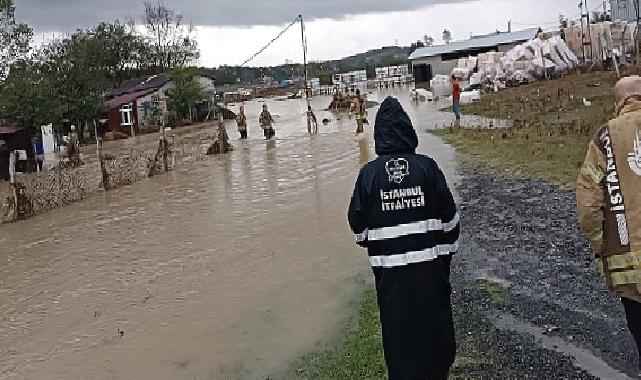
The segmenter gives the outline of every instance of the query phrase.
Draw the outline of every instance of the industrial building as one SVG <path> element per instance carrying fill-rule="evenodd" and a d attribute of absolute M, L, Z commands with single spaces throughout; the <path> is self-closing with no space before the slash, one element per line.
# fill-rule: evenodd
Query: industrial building
<path fill-rule="evenodd" d="M 459 58 L 475 56 L 481 53 L 494 52 L 507 52 L 517 45 L 533 39 L 537 34 L 538 28 L 529 29 L 513 32 L 499 32 L 487 35 L 473 37 L 467 40 L 449 43 L 451 44 L 420 48 L 410 55 L 409 59 L 411 60 L 416 85 L 420 87 L 427 87 L 431 79 L 436 75 L 449 75 L 457 65 Z"/>
<path fill-rule="evenodd" d="M 629 22 L 637 22 L 637 13 L 635 4 L 635 0 L 610 0 L 610 4 L 611 20 L 619 20 Z"/>

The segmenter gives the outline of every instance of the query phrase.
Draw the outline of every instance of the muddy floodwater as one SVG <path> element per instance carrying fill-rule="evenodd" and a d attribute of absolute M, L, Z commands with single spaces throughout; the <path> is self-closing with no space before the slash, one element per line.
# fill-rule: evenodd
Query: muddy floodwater
<path fill-rule="evenodd" d="M 299 355 L 334 340 L 352 311 L 349 302 L 370 275 L 365 252 L 356 247 L 345 218 L 354 180 L 361 165 L 375 158 L 371 131 L 376 109 L 369 110 L 370 127 L 364 137 L 354 137 L 355 122 L 346 115 L 320 111 L 330 103 L 327 97 L 314 98 L 318 119 L 333 119 L 327 126 L 321 124 L 317 135 L 307 136 L 304 101 L 268 102 L 276 122 L 277 141 L 264 142 L 258 123 L 259 100 L 247 103 L 249 141 L 234 141 L 234 153 L 182 166 L 176 170 L 0 229 L 0 379 L 186 379 L 261 378 L 284 371 Z M 454 152 L 424 130 L 449 120 L 451 115 L 437 114 L 437 106 L 428 103 L 410 104 L 407 90 L 389 90 L 400 98 L 413 118 L 421 143 L 420 151 L 434 156 L 454 184 Z M 232 122 L 226 127 L 233 140 L 238 136 Z"/>

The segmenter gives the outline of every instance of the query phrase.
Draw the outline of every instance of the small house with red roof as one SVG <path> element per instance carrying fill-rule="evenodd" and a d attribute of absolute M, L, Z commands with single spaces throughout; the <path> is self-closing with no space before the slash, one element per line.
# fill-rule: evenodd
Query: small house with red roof
<path fill-rule="evenodd" d="M 105 98 L 105 106 L 108 112 L 108 119 L 107 132 L 123 134 L 134 137 L 136 134 L 152 132 L 157 130 L 161 119 L 166 118 L 169 113 L 168 103 L 169 91 L 174 85 L 169 74 L 164 73 L 144 77 L 136 78 L 126 81 L 119 87 L 109 92 Z M 202 75 L 197 77 L 203 92 L 213 94 L 215 90 L 214 78 Z"/>

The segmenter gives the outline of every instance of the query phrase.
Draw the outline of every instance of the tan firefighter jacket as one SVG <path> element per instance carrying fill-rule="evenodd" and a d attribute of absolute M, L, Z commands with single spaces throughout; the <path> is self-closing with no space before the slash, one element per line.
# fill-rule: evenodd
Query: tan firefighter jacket
<path fill-rule="evenodd" d="M 581 228 L 594 250 L 597 265 L 609 289 L 627 298 L 641 302 L 641 100 L 629 99 L 619 108 L 618 117 L 601 127 L 589 144 L 587 156 L 579 176 L 577 186 L 577 203 Z"/>
<path fill-rule="evenodd" d="M 244 113 L 240 113 L 236 115 L 236 120 L 237 126 L 239 131 L 243 131 L 247 130 L 247 119 L 245 114 Z"/>
<path fill-rule="evenodd" d="M 263 110 L 259 118 L 259 122 L 262 128 L 265 129 L 270 129 L 272 128 L 272 124 L 274 120 L 270 112 L 265 110 Z"/>

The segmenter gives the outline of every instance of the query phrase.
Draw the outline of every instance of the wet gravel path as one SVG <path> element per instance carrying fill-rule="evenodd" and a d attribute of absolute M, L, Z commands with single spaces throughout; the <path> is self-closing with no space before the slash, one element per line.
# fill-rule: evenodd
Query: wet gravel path
<path fill-rule="evenodd" d="M 461 203 L 463 232 L 461 238 L 462 248 L 454 263 L 453 284 L 456 292 L 454 299 L 459 346 L 476 345 L 485 359 L 465 363 L 454 371 L 470 378 L 524 378 L 567 379 L 604 378 L 603 371 L 619 371 L 633 378 L 637 375 L 637 356 L 633 341 L 627 330 L 620 300 L 608 291 L 602 283 L 592 259 L 592 255 L 578 228 L 574 193 L 541 181 L 501 177 L 466 159 L 460 166 L 461 178 L 459 189 Z M 572 353 L 558 346 L 544 348 L 541 342 L 548 335 L 570 345 Z M 495 319 L 502 315 L 518 321 L 513 328 L 497 327 Z M 530 334 L 533 328 L 542 334 Z"/>

